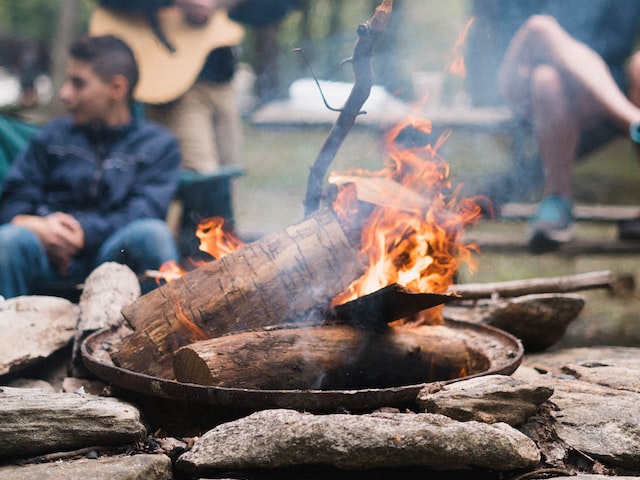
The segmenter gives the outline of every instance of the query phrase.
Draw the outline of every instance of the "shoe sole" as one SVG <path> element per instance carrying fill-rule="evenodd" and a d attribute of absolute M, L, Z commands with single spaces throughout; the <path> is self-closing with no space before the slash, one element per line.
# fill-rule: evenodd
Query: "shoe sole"
<path fill-rule="evenodd" d="M 564 230 L 551 230 L 537 229 L 532 232 L 528 243 L 531 250 L 535 253 L 541 253 L 556 250 L 563 244 L 565 244 L 571 241 L 575 238 L 575 226 L 572 226 Z"/>

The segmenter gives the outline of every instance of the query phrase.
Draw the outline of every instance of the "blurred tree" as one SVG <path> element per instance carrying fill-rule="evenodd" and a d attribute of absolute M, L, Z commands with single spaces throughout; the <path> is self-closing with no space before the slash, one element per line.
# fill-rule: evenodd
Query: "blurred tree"
<path fill-rule="evenodd" d="M 80 8 L 81 0 L 61 0 L 58 6 L 56 26 L 57 27 L 53 37 L 51 54 L 52 62 L 51 74 L 53 87 L 55 92 L 59 90 L 64 82 L 66 69 L 69 46 L 82 29 L 81 23 Z M 56 94 L 48 108 L 48 112 L 49 116 L 61 115 L 64 111 L 63 105 Z"/>
<path fill-rule="evenodd" d="M 300 8 L 290 13 L 277 28 L 270 28 L 260 32 L 248 31 L 243 47 L 243 59 L 257 70 L 260 76 L 258 86 L 266 98 L 283 96 L 291 81 L 311 74 L 298 54 L 291 52 L 295 48 L 302 48 L 319 78 L 349 82 L 353 80 L 351 69 L 341 65 L 342 60 L 350 56 L 357 36 L 356 31 L 357 25 L 370 17 L 380 0 L 300 0 Z M 375 61 L 378 78 L 376 82 L 386 86 L 388 90 L 406 99 L 411 97 L 411 73 L 418 70 L 439 70 L 444 67 L 448 53 L 469 16 L 470 0 L 395 0 L 393 14 Z M 56 79 L 60 71 L 64 71 L 64 59 L 69 37 L 85 30 L 90 16 L 96 4 L 96 0 L 0 0 L 0 64 L 15 53 L 15 45 L 7 40 L 8 36 L 40 43 L 52 57 L 51 72 Z"/>
<path fill-rule="evenodd" d="M 44 73 L 51 74 L 54 92 L 61 86 L 64 76 L 68 46 L 76 35 L 85 30 L 90 13 L 94 7 L 94 0 L 0 0 L 0 65 L 10 68 L 14 73 L 21 76 L 23 89 L 28 88 L 37 76 Z M 57 114 L 61 110 L 56 95 L 54 101 L 46 107 L 45 118 Z"/>

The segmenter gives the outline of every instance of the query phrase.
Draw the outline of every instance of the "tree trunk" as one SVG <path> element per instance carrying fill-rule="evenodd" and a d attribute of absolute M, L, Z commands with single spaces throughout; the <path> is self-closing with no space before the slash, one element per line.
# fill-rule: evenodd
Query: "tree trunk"
<path fill-rule="evenodd" d="M 445 331 L 435 327 L 390 327 L 383 332 L 376 332 L 347 325 L 326 325 L 302 328 L 288 328 L 236 334 L 194 343 L 178 350 L 174 357 L 174 370 L 177 380 L 184 382 L 225 387 L 257 389 L 323 389 L 384 388 L 457 378 L 468 373 L 470 366 L 469 354 L 463 341 L 446 335 Z"/>
<path fill-rule="evenodd" d="M 80 0 L 62 0 L 60 3 L 57 21 L 56 33 L 53 41 L 51 57 L 53 90 L 57 93 L 61 88 L 66 76 L 66 69 L 68 57 L 68 50 L 70 45 L 78 34 L 78 15 L 80 11 Z M 64 113 L 64 107 L 56 94 L 49 105 L 47 114 L 50 118 Z"/>
<path fill-rule="evenodd" d="M 279 62 L 280 50 L 280 46 L 278 37 L 279 29 L 279 24 L 273 24 L 255 29 L 255 65 L 257 77 L 257 94 L 261 104 L 277 99 L 282 98 L 286 94 L 281 83 L 280 66 Z"/>
<path fill-rule="evenodd" d="M 332 212 L 328 210 L 321 210 L 303 221 L 252 243 L 218 260 L 206 264 L 182 277 L 143 296 L 122 310 L 123 315 L 135 332 L 124 339 L 112 356 L 116 364 L 134 371 L 166 377 L 171 374 L 173 352 L 183 345 L 229 333 L 256 329 L 302 318 L 322 320 L 331 300 L 363 273 L 363 268 Z"/>

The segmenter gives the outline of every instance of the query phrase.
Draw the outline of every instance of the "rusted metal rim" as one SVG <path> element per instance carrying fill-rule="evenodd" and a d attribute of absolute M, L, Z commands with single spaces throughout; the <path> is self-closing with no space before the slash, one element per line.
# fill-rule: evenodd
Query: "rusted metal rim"
<path fill-rule="evenodd" d="M 109 353 L 111 345 L 117 344 L 124 334 L 116 330 L 104 329 L 91 334 L 82 344 L 81 353 L 85 366 L 93 374 L 112 385 L 143 394 L 180 401 L 199 403 L 229 408 L 248 409 L 287 408 L 315 411 L 331 411 L 341 408 L 352 410 L 368 410 L 383 407 L 406 406 L 414 403 L 418 393 L 427 383 L 400 386 L 391 388 L 346 390 L 268 390 L 246 389 L 207 386 L 178 382 L 172 379 L 160 378 L 124 369 L 114 365 Z M 449 383 L 479 376 L 494 374 L 508 375 L 514 372 L 521 363 L 524 352 L 521 342 L 510 334 L 491 326 L 461 321 L 446 320 L 445 327 L 452 330 L 476 355 L 485 368 L 473 374 L 445 382 Z"/>

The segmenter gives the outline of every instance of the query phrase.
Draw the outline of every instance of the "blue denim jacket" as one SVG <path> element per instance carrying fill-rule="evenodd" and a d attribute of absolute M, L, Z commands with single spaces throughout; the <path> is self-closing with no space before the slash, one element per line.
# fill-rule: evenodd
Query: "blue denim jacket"
<path fill-rule="evenodd" d="M 14 160 L 4 182 L 0 199 L 0 223 L 7 223 L 18 214 L 46 215 L 58 211 L 72 214 L 81 224 L 85 234 L 85 247 L 87 252 L 94 252 L 110 234 L 134 220 L 142 218 L 165 218 L 168 207 L 178 187 L 180 171 L 180 151 L 176 138 L 161 127 L 150 122 L 134 120 L 129 124 L 118 128 L 95 130 L 88 127 L 75 125 L 69 116 L 49 122 L 35 134 L 27 149 Z"/>

